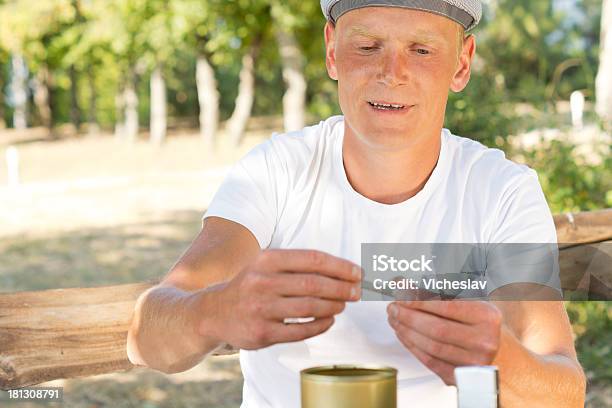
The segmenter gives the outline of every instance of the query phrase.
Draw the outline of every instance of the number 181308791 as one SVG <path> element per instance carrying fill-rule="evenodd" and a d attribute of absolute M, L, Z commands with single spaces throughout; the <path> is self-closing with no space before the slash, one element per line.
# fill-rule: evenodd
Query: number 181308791
<path fill-rule="evenodd" d="M 9 400 L 20 400 L 22 401 L 31 400 L 44 401 L 42 400 L 51 401 L 61 401 L 63 398 L 63 387 L 48 387 L 44 388 L 24 388 L 18 389 L 8 390 L 8 394 Z"/>

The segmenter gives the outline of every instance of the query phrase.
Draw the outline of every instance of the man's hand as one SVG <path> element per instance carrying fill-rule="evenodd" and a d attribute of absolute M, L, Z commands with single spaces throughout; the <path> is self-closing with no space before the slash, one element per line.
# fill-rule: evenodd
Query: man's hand
<path fill-rule="evenodd" d="M 360 296 L 361 269 L 355 264 L 319 251 L 303 250 L 267 250 L 261 252 L 255 260 L 222 288 L 202 298 L 202 308 L 213 313 L 206 313 L 198 329 L 201 334 L 215 337 L 220 341 L 242 349 L 256 349 L 279 343 L 298 341 L 315 336 L 326 331 L 334 322 L 333 316 L 343 311 L 347 301 L 357 301 Z M 313 317 L 315 320 L 305 323 L 285 324 L 283 319 Z"/>
<path fill-rule="evenodd" d="M 489 365 L 494 360 L 500 345 L 502 314 L 495 305 L 482 301 L 400 301 L 391 303 L 388 307 L 388 319 L 398 338 L 421 362 L 433 371 L 448 385 L 455 385 L 454 368 L 458 366 L 471 365 Z"/>

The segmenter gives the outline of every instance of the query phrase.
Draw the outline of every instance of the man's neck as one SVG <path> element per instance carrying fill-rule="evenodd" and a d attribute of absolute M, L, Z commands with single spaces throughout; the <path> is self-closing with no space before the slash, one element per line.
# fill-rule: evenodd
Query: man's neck
<path fill-rule="evenodd" d="M 401 149 L 374 149 L 362 142 L 345 123 L 345 136 L 343 142 L 343 161 L 346 174 L 349 182 L 355 191 L 374 201 L 386 204 L 395 204 L 405 201 L 414 196 L 423 189 L 437 164 L 441 147 L 440 131 L 427 136 L 421 140 Z"/>

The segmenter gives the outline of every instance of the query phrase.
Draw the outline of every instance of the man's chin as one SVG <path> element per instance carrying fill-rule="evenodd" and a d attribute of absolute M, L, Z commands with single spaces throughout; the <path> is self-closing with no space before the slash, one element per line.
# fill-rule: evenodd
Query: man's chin
<path fill-rule="evenodd" d="M 415 138 L 414 139 L 415 132 L 414 128 L 399 127 L 397 128 L 392 127 L 378 128 L 369 127 L 362 132 L 359 132 L 360 137 L 359 138 L 368 145 L 373 148 L 388 150 L 395 150 L 408 147 L 410 145 L 414 142 Z"/>
<path fill-rule="evenodd" d="M 377 126 L 373 126 L 370 124 L 364 131 L 362 134 L 382 140 L 388 140 L 405 139 L 415 134 L 416 130 L 413 126 L 392 126 L 388 124 Z"/>

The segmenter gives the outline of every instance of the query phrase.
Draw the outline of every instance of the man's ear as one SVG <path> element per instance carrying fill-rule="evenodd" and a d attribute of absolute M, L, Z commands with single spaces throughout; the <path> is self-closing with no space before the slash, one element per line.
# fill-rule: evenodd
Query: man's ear
<path fill-rule="evenodd" d="M 336 64 L 335 36 L 335 28 L 333 24 L 328 21 L 325 26 L 324 31 L 326 50 L 326 65 L 329 77 L 334 80 L 338 80 Z"/>
<path fill-rule="evenodd" d="M 458 62 L 456 71 L 451 82 L 450 89 L 454 92 L 461 92 L 467 85 L 470 79 L 472 62 L 475 54 L 476 47 L 475 38 L 473 35 L 469 35 L 464 41 L 462 50 Z"/>

